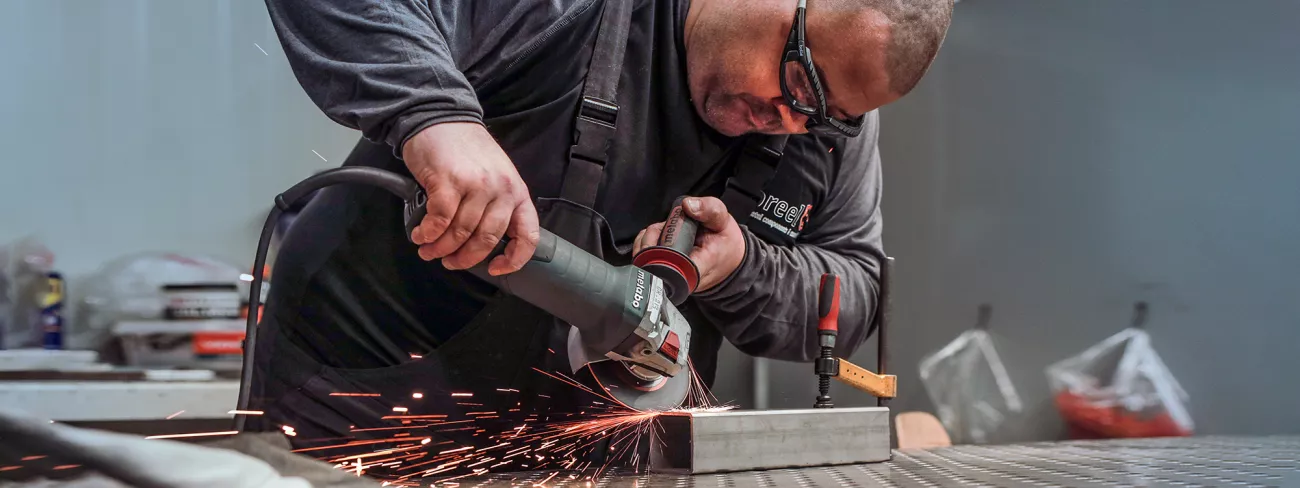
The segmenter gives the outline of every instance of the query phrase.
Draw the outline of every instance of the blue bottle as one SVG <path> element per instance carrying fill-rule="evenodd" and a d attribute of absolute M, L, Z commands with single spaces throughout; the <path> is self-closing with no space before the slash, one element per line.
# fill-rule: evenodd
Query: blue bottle
<path fill-rule="evenodd" d="M 43 348 L 49 350 L 58 350 L 63 348 L 63 318 L 62 313 L 65 296 L 64 281 L 60 273 L 50 271 L 47 275 L 47 288 L 41 298 L 41 311 L 40 316 L 41 332 L 43 339 Z"/>

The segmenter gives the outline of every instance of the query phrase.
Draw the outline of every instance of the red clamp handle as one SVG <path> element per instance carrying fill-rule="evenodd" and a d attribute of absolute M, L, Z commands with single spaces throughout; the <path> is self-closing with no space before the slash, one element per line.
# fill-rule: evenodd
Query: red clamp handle
<path fill-rule="evenodd" d="M 838 316 L 840 308 L 840 286 L 838 277 L 834 274 L 828 273 L 822 276 L 820 281 L 818 306 L 819 310 L 819 320 L 818 329 L 820 333 L 836 334 L 838 327 Z"/>

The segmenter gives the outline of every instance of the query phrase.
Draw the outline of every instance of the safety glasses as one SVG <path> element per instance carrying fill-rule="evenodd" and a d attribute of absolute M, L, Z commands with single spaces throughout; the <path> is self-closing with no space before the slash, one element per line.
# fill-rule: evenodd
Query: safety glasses
<path fill-rule="evenodd" d="M 783 54 L 780 67 L 780 82 L 783 95 L 791 109 L 808 117 L 805 125 L 809 132 L 824 135 L 853 137 L 860 134 L 865 115 L 852 120 L 842 120 L 833 118 L 828 115 L 825 91 L 813 61 L 812 51 L 806 46 L 805 28 L 806 0 L 799 0 L 791 30 Z"/>

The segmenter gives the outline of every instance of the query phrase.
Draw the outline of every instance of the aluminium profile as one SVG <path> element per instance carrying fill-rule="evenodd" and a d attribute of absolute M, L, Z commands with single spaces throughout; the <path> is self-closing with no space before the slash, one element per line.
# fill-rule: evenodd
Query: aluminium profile
<path fill-rule="evenodd" d="M 760 410 L 692 413 L 688 412 L 665 413 L 657 418 L 658 425 L 651 441 L 650 470 L 694 474 L 879 462 L 891 460 L 891 435 L 889 411 L 888 407 L 861 407 L 787 410 Z"/>

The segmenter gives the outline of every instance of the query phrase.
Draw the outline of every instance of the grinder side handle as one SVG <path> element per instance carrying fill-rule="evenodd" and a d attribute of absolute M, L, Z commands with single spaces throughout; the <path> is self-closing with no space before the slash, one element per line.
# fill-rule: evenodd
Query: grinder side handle
<path fill-rule="evenodd" d="M 683 206 L 685 196 L 680 196 L 675 200 L 660 232 L 657 242 L 642 249 L 634 258 L 633 264 L 650 272 L 663 279 L 671 302 L 679 307 L 697 288 L 700 280 L 700 272 L 690 256 L 695 243 L 699 227 L 699 223 L 687 215 Z"/>

